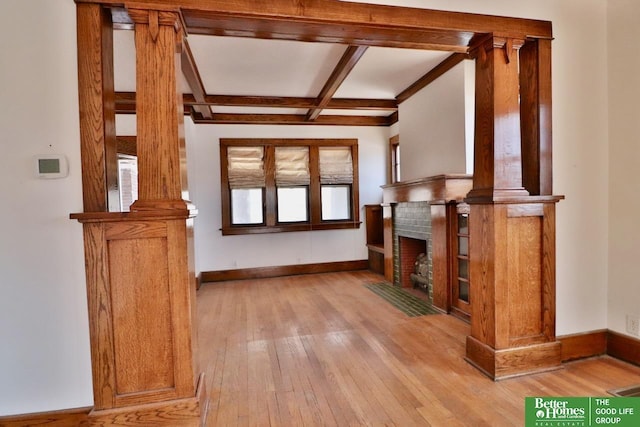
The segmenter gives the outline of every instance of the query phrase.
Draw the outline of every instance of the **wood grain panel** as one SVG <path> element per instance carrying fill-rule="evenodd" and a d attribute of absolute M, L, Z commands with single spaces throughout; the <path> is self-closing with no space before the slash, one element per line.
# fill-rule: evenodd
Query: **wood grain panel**
<path fill-rule="evenodd" d="M 450 255 L 448 247 L 449 238 L 447 223 L 447 211 L 448 205 L 430 205 L 431 217 L 432 265 L 433 305 L 448 313 L 450 306 L 449 300 L 450 290 Z"/>
<path fill-rule="evenodd" d="M 500 309 L 506 309 L 504 299 L 499 304 L 496 300 L 496 290 L 495 286 L 496 276 L 500 276 L 500 272 L 496 273 L 495 268 L 499 266 L 495 262 L 495 236 L 496 220 L 494 216 L 493 205 L 474 205 L 470 206 L 469 222 L 470 232 L 469 252 L 470 266 L 470 281 L 473 285 L 473 295 L 471 299 L 471 335 L 480 342 L 492 346 L 496 346 L 496 311 Z"/>
<path fill-rule="evenodd" d="M 114 346 L 116 370 L 116 393 L 120 395 L 145 391 L 150 392 L 174 387 L 174 365 L 172 343 L 171 306 L 168 280 L 167 255 L 167 239 L 150 239 L 113 240 L 109 242 L 110 272 L 112 291 Z M 132 276 L 138 279 L 132 281 Z"/>
<path fill-rule="evenodd" d="M 94 404 L 95 410 L 115 407 L 115 390 L 116 376 L 112 319 L 113 315 L 110 280 L 109 275 L 109 259 L 104 228 L 101 223 L 87 223 L 83 225 L 85 257 L 87 261 L 86 270 L 87 293 L 91 347 Z"/>
<path fill-rule="evenodd" d="M 533 216 L 527 217 L 507 218 L 507 238 L 506 259 L 509 278 L 507 307 L 509 312 L 509 346 L 528 344 L 533 340 L 539 339 L 542 334 L 542 262 L 541 258 L 542 250 L 542 217 Z"/>
<path fill-rule="evenodd" d="M 167 226 L 165 222 L 158 221 L 154 222 L 150 221 L 126 221 L 121 222 L 109 223 L 105 225 L 105 236 L 107 240 L 130 239 L 153 238 L 166 238 L 167 234 Z"/>

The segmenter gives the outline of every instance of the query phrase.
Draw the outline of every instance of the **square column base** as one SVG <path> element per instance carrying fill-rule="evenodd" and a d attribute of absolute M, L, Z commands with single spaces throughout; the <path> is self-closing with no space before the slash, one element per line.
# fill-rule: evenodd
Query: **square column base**
<path fill-rule="evenodd" d="M 205 374 L 201 373 L 199 377 L 195 396 L 187 398 L 177 399 L 161 402 L 157 402 L 103 410 L 92 410 L 88 416 L 88 426 L 137 426 L 196 427 L 205 427 L 208 405 L 205 381 Z"/>
<path fill-rule="evenodd" d="M 467 336 L 466 343 L 466 355 L 465 360 L 495 381 L 523 375 L 561 369 L 561 342 L 557 341 L 498 350 L 494 349 L 471 336 Z"/>

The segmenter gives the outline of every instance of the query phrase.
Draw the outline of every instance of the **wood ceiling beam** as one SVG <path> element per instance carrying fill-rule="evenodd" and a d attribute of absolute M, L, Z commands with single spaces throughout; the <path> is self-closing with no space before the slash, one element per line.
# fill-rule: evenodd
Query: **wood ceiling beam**
<path fill-rule="evenodd" d="M 183 94 L 183 101 L 184 105 L 189 107 L 196 104 L 202 104 L 212 106 L 260 107 L 285 108 L 302 108 L 307 109 L 314 108 L 317 104 L 317 98 L 293 97 L 246 96 L 226 95 L 205 95 L 204 102 L 199 103 L 192 94 Z M 367 99 L 341 98 L 339 99 L 331 99 L 325 107 L 327 109 L 361 110 L 372 111 L 378 110 L 383 111 L 397 111 L 397 103 L 395 100 L 377 99 Z M 135 92 L 116 92 L 115 96 L 116 102 L 116 113 L 123 114 L 135 113 Z"/>
<path fill-rule="evenodd" d="M 401 41 L 411 44 L 431 45 L 430 50 L 440 46 L 440 50 L 457 51 L 456 48 L 467 46 L 471 34 L 497 33 L 517 38 L 540 38 L 549 39 L 553 38 L 551 22 L 547 21 L 393 6 L 355 3 L 331 0 L 217 0 L 136 0 L 136 7 L 180 9 L 183 14 L 189 34 L 212 34 L 216 31 L 237 31 L 247 36 L 262 38 L 277 38 L 313 41 L 328 41 L 347 44 L 361 44 L 360 39 L 371 40 L 370 45 L 383 46 Z M 122 6 L 122 0 L 76 0 L 77 3 L 100 3 L 115 6 Z M 234 22 L 245 21 L 240 25 L 220 26 L 220 20 Z"/>
<path fill-rule="evenodd" d="M 216 124 L 253 124 L 276 125 L 326 125 L 349 126 L 390 126 L 391 116 L 352 116 L 324 115 L 319 117 L 314 121 L 308 121 L 305 115 L 287 114 L 238 114 L 214 113 L 212 119 L 206 119 L 195 116 L 194 123 L 199 124 L 203 123 Z"/>
<path fill-rule="evenodd" d="M 192 91 L 192 95 L 199 104 L 192 105 L 193 110 L 206 118 L 212 118 L 212 113 L 211 108 L 207 105 L 205 105 L 205 100 L 206 92 L 194 58 L 188 42 L 188 38 L 184 37 L 182 43 L 183 48 L 181 54 L 181 65 L 182 71 Z"/>
<path fill-rule="evenodd" d="M 316 107 L 310 109 L 307 114 L 307 120 L 312 121 L 317 119 L 321 112 L 330 101 L 335 93 L 368 48 L 367 46 L 357 46 L 351 45 L 346 50 L 319 94 Z"/>
<path fill-rule="evenodd" d="M 397 103 L 400 104 L 409 98 L 441 76 L 468 57 L 468 55 L 459 53 L 455 53 L 449 56 L 419 79 L 396 96 Z"/>

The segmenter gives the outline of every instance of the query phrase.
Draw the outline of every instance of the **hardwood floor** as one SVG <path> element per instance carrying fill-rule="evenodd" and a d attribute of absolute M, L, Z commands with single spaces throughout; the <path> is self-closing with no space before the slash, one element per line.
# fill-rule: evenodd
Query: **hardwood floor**
<path fill-rule="evenodd" d="M 470 325 L 447 314 L 409 318 L 362 285 L 382 281 L 384 277 L 365 271 L 204 284 L 198 292 L 199 348 L 200 369 L 206 372 L 210 408 L 206 426 L 420 426 L 524 426 L 524 396 L 605 396 L 607 390 L 640 383 L 640 368 L 609 357 L 594 358 L 565 364 L 563 370 L 494 382 L 464 361 L 464 341 Z"/>

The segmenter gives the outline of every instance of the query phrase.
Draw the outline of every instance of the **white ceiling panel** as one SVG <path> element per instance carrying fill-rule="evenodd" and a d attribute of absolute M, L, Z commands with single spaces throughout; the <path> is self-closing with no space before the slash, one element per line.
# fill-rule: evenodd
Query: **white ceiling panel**
<path fill-rule="evenodd" d="M 303 109 L 288 108 L 260 107 L 245 107 L 223 106 L 217 106 L 212 107 L 213 113 L 247 114 L 305 114 L 309 110 Z"/>
<path fill-rule="evenodd" d="M 316 97 L 347 47 L 341 45 L 228 37 L 219 37 L 190 35 L 188 40 L 207 93 L 229 95 Z"/>
<path fill-rule="evenodd" d="M 135 38 L 134 31 L 125 30 L 114 31 L 114 86 L 116 91 L 129 92 L 135 92 L 136 88 L 135 74 L 136 70 L 135 43 Z M 191 93 L 192 91 L 182 73 L 178 75 L 178 84 L 183 93 Z"/>
<path fill-rule="evenodd" d="M 382 110 L 352 110 L 330 109 L 324 109 L 320 115 L 331 115 L 354 116 L 387 116 L 391 115 L 394 111 Z"/>
<path fill-rule="evenodd" d="M 335 98 L 344 98 L 393 99 L 401 92 L 421 77 L 452 53 L 447 52 L 377 47 L 370 47 L 363 56 L 335 94 Z"/>

